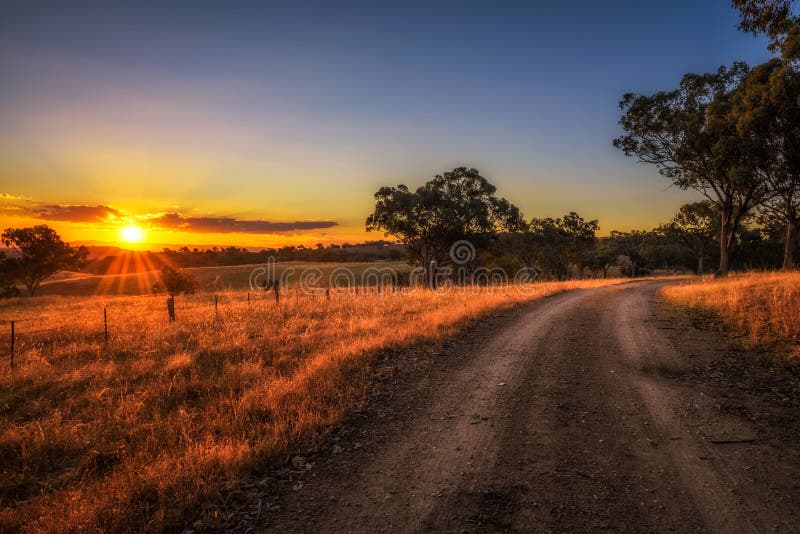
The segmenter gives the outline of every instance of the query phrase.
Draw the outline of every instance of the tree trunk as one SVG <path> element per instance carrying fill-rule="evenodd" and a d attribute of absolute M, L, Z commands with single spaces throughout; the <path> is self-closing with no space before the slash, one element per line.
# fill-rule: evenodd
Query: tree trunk
<path fill-rule="evenodd" d="M 698 265 L 697 274 L 702 276 L 704 268 L 703 263 L 704 259 L 702 255 L 700 255 L 698 259 Z"/>
<path fill-rule="evenodd" d="M 795 220 L 788 220 L 787 225 L 786 238 L 782 270 L 789 270 L 794 269 L 795 265 L 794 260 L 794 255 L 796 244 L 798 224 Z"/>
<path fill-rule="evenodd" d="M 729 218 L 723 213 L 720 236 L 720 262 L 717 274 L 721 276 L 727 275 L 729 268 L 729 259 L 733 229 L 730 227 Z"/>

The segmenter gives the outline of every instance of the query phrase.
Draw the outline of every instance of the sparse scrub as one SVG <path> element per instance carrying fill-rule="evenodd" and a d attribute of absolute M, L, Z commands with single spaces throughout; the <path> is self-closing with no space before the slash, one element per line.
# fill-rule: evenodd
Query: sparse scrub
<path fill-rule="evenodd" d="M 667 286 L 662 290 L 668 300 L 674 303 L 710 312 L 720 317 L 728 327 L 747 336 L 749 342 L 776 341 L 800 342 L 800 271 L 789 273 L 756 273 L 726 277 L 718 279 L 706 278 L 684 284 Z"/>
<path fill-rule="evenodd" d="M 617 283 L 611 280 L 589 280 L 538 285 L 534 295 L 492 292 L 440 295 L 421 290 L 413 294 L 332 295 L 331 301 L 292 294 L 276 305 L 273 299 L 253 298 L 249 306 L 245 292 L 221 292 L 218 315 L 208 293 L 176 298 L 177 323 L 167 323 L 164 296 L 10 299 L 2 303 L 0 318 L 18 320 L 17 364 L 13 379 L 4 358 L 0 379 L 0 530 L 73 531 L 80 529 L 114 531 L 158 531 L 182 527 L 201 516 L 207 526 L 215 524 L 214 504 L 245 475 L 275 467 L 291 451 L 316 444 L 345 413 L 362 402 L 370 382 L 370 364 L 376 352 L 454 335 L 464 322 L 501 308 L 564 290 Z M 102 307 L 107 306 L 111 338 L 106 346 L 102 333 Z M 27 332 L 55 327 L 59 330 L 34 333 Z M 5 335 L 2 339 L 4 355 L 9 347 Z"/>

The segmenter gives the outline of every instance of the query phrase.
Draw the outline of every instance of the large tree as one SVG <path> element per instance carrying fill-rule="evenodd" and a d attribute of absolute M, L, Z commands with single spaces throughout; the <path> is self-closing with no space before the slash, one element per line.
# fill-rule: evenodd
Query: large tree
<path fill-rule="evenodd" d="M 515 232 L 522 226 L 522 218 L 518 209 L 506 200 L 496 196 L 496 188 L 478 170 L 460 167 L 436 176 L 413 192 L 405 185 L 380 188 L 375 195 L 376 204 L 373 212 L 366 220 L 366 231 L 383 230 L 385 235 L 395 237 L 406 246 L 411 260 L 421 265 L 425 270 L 427 283 L 433 283 L 432 261 L 441 267 L 452 263 L 450 255 L 451 246 L 459 240 L 469 240 L 477 249 L 485 245 L 500 232 Z"/>
<path fill-rule="evenodd" d="M 4 245 L 14 251 L 9 256 L 3 260 L 3 271 L 12 273 L 14 278 L 22 281 L 27 288 L 30 295 L 33 296 L 43 281 L 61 271 L 81 268 L 86 262 L 88 255 L 88 250 L 82 246 L 76 249 L 65 243 L 53 229 L 45 225 L 38 225 L 33 227 L 23 228 L 9 228 L 4 231 L 1 238 Z"/>
<path fill-rule="evenodd" d="M 736 229 L 742 220 L 763 198 L 764 184 L 753 170 L 752 147 L 748 145 L 748 139 L 740 135 L 731 112 L 734 93 L 747 71 L 747 65 L 736 62 L 731 68 L 721 67 L 716 73 L 684 75 L 677 90 L 648 95 L 626 94 L 619 104 L 624 113 L 619 122 L 626 133 L 613 141 L 614 145 L 627 155 L 637 157 L 639 161 L 654 165 L 679 188 L 697 190 L 716 205 L 720 215 L 719 245 L 720 249 L 719 274 L 727 273 Z"/>
<path fill-rule="evenodd" d="M 800 224 L 800 72 L 788 62 L 781 59 L 773 59 L 752 69 L 743 80 L 736 94 L 731 112 L 740 134 L 749 140 L 757 170 L 768 187 L 768 198 L 761 208 L 769 215 L 783 222 L 785 230 L 783 269 L 792 269 L 795 265 L 795 244 Z"/>

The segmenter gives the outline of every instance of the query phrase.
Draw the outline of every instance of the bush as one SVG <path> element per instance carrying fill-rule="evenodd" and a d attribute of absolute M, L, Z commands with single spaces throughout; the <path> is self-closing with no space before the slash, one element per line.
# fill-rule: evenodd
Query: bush
<path fill-rule="evenodd" d="M 191 274 L 170 266 L 164 265 L 161 270 L 161 280 L 154 285 L 153 292 L 168 292 L 172 294 L 178 294 L 182 293 L 189 294 L 194 293 L 199 289 L 199 284 L 196 278 Z"/>

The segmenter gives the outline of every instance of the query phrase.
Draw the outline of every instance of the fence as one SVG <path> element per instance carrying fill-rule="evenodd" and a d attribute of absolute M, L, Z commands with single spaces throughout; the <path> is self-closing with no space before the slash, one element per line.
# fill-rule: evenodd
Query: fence
<path fill-rule="evenodd" d="M 280 288 L 276 285 L 257 295 L 249 291 L 240 296 L 239 292 L 208 293 L 180 296 L 162 294 L 119 297 L 115 305 L 102 304 L 102 309 L 80 309 L 80 320 L 76 321 L 75 313 L 49 314 L 45 317 L 36 316 L 36 312 L 29 312 L 27 317 L 14 317 L 12 313 L 5 313 L 12 318 L 0 321 L 0 349 L 8 358 L 8 367 L 13 374 L 19 355 L 30 345 L 55 343 L 57 339 L 54 335 L 61 331 L 80 330 L 84 339 L 101 340 L 107 346 L 116 329 L 126 326 L 123 309 L 119 314 L 110 313 L 109 308 L 124 308 L 125 304 L 137 299 L 153 300 L 155 305 L 152 309 L 153 314 L 163 314 L 165 324 L 181 322 L 181 302 L 188 302 L 194 306 L 205 302 L 213 312 L 213 319 L 221 319 L 220 309 L 222 305 L 235 303 L 254 309 L 265 306 L 280 306 L 282 302 L 306 299 L 331 301 L 334 296 L 350 295 L 354 296 L 381 295 L 386 296 L 399 294 L 395 286 L 358 286 L 355 291 L 344 292 L 320 287 L 314 291 L 298 288 Z M 54 326 L 43 326 L 44 322 L 58 325 Z"/>

